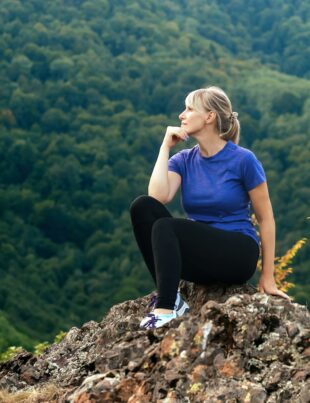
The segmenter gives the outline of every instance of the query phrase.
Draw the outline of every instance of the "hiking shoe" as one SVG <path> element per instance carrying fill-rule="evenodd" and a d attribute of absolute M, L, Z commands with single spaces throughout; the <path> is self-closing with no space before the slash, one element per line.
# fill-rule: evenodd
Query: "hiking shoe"
<path fill-rule="evenodd" d="M 178 317 L 182 315 L 190 310 L 189 305 L 183 300 L 179 290 L 178 288 L 177 296 L 175 302 L 174 310 L 176 311 Z M 154 307 L 153 309 L 154 311 L 157 301 L 157 294 L 153 294 L 151 298 L 151 301 L 148 307 Z"/>
<path fill-rule="evenodd" d="M 154 307 L 153 311 L 148 314 L 140 323 L 140 327 L 150 328 L 155 327 L 160 327 L 175 317 L 179 317 L 190 310 L 189 306 L 182 298 L 178 290 L 173 312 L 169 314 L 154 314 Z M 151 302 L 148 307 L 155 306 L 157 299 L 157 295 L 153 295 Z"/>
<path fill-rule="evenodd" d="M 140 327 L 147 329 L 152 329 L 162 327 L 173 319 L 178 317 L 177 316 L 176 311 L 171 312 L 173 313 L 167 314 L 159 314 L 149 313 L 146 318 L 144 318 L 140 325 Z M 143 324 L 142 326 L 142 322 L 144 322 Z"/>

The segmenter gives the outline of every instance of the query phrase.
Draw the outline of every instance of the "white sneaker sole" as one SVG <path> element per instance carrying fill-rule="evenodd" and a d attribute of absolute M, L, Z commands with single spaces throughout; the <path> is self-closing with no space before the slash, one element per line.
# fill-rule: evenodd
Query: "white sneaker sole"
<path fill-rule="evenodd" d="M 176 303 L 174 309 L 176 313 L 176 317 L 180 317 L 181 316 L 185 313 L 189 311 L 190 311 L 189 305 L 182 299 L 183 305 L 182 303 L 182 307 L 178 310 L 176 310 L 177 305 L 180 303 L 180 300 L 179 300 L 181 297 L 178 289 L 178 294 L 176 299 Z M 151 319 L 149 317 L 145 317 L 140 323 L 140 327 L 142 327 L 143 329 L 144 325 Z M 153 313 L 154 308 L 153 310 L 149 313 Z"/>

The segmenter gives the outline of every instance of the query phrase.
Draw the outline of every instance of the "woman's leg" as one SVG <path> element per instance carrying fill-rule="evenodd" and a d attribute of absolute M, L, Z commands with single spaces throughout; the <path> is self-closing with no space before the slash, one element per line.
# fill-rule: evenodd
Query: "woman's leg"
<path fill-rule="evenodd" d="M 259 248 L 255 241 L 242 233 L 222 230 L 209 226 L 208 224 L 181 218 L 173 218 L 164 205 L 151 196 L 143 195 L 131 202 L 130 211 L 133 228 L 138 245 L 158 290 L 158 297 L 156 308 L 173 309 L 178 285 L 181 278 L 185 280 L 201 284 L 216 282 L 243 284 L 255 273 L 259 253 Z"/>
<path fill-rule="evenodd" d="M 181 279 L 200 284 L 206 284 L 216 282 L 220 282 L 228 284 L 242 284 L 252 277 L 255 271 L 259 254 L 259 248 L 257 244 L 252 238 L 241 233 L 214 228 L 205 223 L 179 218 L 166 218 L 157 219 L 152 228 L 152 241 L 158 293 L 157 308 L 173 309 L 176 294 L 179 281 Z"/>
<path fill-rule="evenodd" d="M 130 213 L 133 230 L 138 246 L 146 264 L 153 279 L 155 285 L 157 288 L 157 284 L 151 238 L 153 223 L 160 218 L 167 217 L 172 217 L 172 216 L 165 206 L 156 199 L 147 195 L 141 195 L 132 202 L 130 206 Z"/>

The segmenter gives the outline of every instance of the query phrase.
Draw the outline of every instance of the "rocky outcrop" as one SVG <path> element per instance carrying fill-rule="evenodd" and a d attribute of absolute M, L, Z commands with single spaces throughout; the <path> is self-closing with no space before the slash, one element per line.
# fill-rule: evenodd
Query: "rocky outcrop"
<path fill-rule="evenodd" d="M 38 358 L 25 351 L 11 360 L 0 365 L 0 387 L 12 392 L 55 383 L 62 392 L 54 401 L 72 403 L 107 402 L 127 402 L 131 403 L 158 402 L 172 403 L 187 402 L 309 402 L 310 370 L 309 357 L 310 315 L 306 307 L 282 298 L 259 293 L 250 285 L 236 286 L 200 286 L 181 281 L 181 294 L 191 307 L 191 311 L 182 317 L 175 319 L 164 327 L 153 330 L 139 330 L 139 322 L 147 312 L 150 295 L 113 306 L 101 323 L 89 322 L 80 328 L 72 328 L 61 342 L 50 347 Z"/>

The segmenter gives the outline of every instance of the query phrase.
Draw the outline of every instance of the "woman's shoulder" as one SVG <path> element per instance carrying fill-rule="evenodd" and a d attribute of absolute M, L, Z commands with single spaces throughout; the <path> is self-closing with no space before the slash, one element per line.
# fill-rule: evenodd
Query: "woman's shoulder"
<path fill-rule="evenodd" d="M 234 143 L 232 143 L 232 149 L 234 149 L 236 155 L 241 159 L 245 159 L 256 158 L 256 156 L 254 152 L 250 149 L 239 145 Z"/>

